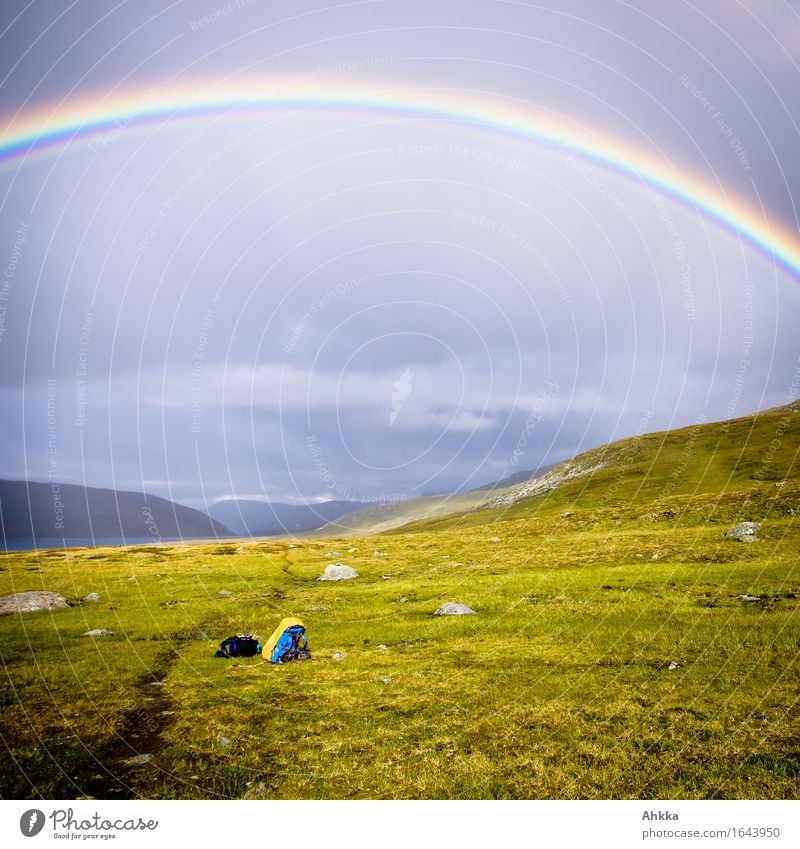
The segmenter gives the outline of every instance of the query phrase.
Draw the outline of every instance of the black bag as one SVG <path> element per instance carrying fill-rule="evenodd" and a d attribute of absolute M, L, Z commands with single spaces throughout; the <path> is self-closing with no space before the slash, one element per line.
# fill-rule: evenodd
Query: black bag
<path fill-rule="evenodd" d="M 215 657 L 227 658 L 240 657 L 250 657 L 260 654 L 262 646 L 256 637 L 250 634 L 240 634 L 225 639 L 220 645 L 220 649 L 216 652 Z"/>

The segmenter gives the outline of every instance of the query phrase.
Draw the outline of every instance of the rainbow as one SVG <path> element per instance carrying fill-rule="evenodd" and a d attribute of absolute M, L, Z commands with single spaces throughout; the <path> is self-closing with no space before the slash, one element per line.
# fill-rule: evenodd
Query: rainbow
<path fill-rule="evenodd" d="M 0 165 L 21 167 L 27 159 L 82 143 L 145 125 L 229 112 L 276 110 L 301 113 L 312 110 L 349 110 L 384 113 L 423 119 L 442 119 L 497 133 L 504 133 L 579 157 L 633 179 L 689 207 L 755 248 L 765 257 L 800 280 L 800 236 L 738 198 L 730 197 L 720 184 L 671 161 L 655 144 L 649 149 L 606 138 L 560 116 L 538 110 L 523 100 L 486 92 L 427 89 L 389 89 L 362 91 L 351 85 L 289 84 L 276 80 L 204 86 L 155 88 L 145 91 L 123 91 L 20 114 L 0 125 Z"/>

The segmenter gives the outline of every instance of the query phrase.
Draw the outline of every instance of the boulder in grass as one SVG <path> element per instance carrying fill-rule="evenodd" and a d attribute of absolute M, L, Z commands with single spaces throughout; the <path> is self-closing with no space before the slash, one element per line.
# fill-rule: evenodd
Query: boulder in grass
<path fill-rule="evenodd" d="M 745 521 L 736 524 L 724 533 L 725 539 L 732 539 L 741 542 L 750 543 L 758 541 L 757 533 L 761 527 L 760 523 L 749 521 Z"/>
<path fill-rule="evenodd" d="M 82 598 L 81 601 L 85 603 L 92 602 L 96 602 L 101 600 L 100 595 L 96 592 L 92 592 Z"/>
<path fill-rule="evenodd" d="M 434 613 L 435 616 L 466 615 L 476 615 L 476 611 L 469 607 L 460 603 L 448 602 L 439 607 Z"/>
<path fill-rule="evenodd" d="M 9 614 L 21 612 L 32 612 L 42 610 L 50 610 L 69 607 L 69 603 L 64 597 L 54 592 L 44 591 L 31 591 L 18 593 L 0 598 L 0 614 Z"/>
<path fill-rule="evenodd" d="M 145 754 L 141 754 L 125 759 L 124 763 L 129 766 L 139 766 L 147 764 L 153 759 L 153 755 L 149 753 Z"/>
<path fill-rule="evenodd" d="M 353 579 L 359 577 L 358 571 L 341 563 L 334 563 L 327 566 L 323 574 L 316 580 L 323 581 L 340 581 Z"/>
<path fill-rule="evenodd" d="M 108 629 L 94 629 L 83 633 L 81 636 L 88 637 L 92 637 L 111 636 L 114 632 Z"/>

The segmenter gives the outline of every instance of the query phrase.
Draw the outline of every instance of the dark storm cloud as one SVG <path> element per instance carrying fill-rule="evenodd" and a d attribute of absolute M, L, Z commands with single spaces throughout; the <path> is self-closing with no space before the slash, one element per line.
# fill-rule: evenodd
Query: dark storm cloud
<path fill-rule="evenodd" d="M 178 121 L 122 122 L 118 132 L 85 137 L 62 154 L 5 166 L 1 176 L 4 267 L 13 269 L 0 294 L 0 383 L 4 436 L 0 473 L 148 489 L 193 504 L 232 494 L 294 498 L 377 498 L 473 486 L 632 433 L 728 417 L 785 401 L 799 353 L 793 319 L 799 312 L 798 284 L 738 237 L 653 188 L 556 147 L 518 140 L 505 133 L 391 111 L 239 111 Z M 796 99 L 800 29 L 796 11 L 784 4 L 729 4 L 708 0 L 699 4 L 576 2 L 540 5 L 376 2 L 323 6 L 264 3 L 78 3 L 56 14 L 47 4 L 3 8 L 7 20 L 23 12 L 3 36 L 3 112 L 113 96 L 116 87 L 135 89 L 142 106 L 176 81 L 203 90 L 211 81 L 260 75 L 270 83 L 477 90 L 628 145 L 673 169 L 676 183 L 704 178 L 785 227 L 796 223 L 798 115 Z"/>

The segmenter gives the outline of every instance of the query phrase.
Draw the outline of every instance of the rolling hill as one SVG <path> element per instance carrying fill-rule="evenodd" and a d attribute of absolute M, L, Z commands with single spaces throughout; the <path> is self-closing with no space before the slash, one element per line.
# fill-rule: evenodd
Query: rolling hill
<path fill-rule="evenodd" d="M 540 515 L 566 514 L 570 522 L 639 520 L 656 521 L 701 513 L 732 516 L 745 509 L 758 514 L 800 515 L 800 400 L 789 404 L 728 421 L 697 424 L 679 429 L 635 436 L 584 452 L 538 477 L 495 492 L 481 504 L 463 509 L 454 501 L 448 516 L 420 515 L 402 526 L 384 529 L 405 532 L 439 530 Z"/>
<path fill-rule="evenodd" d="M 320 529 L 319 535 L 332 536 L 379 533 L 403 526 L 411 522 L 471 510 L 490 503 L 492 499 L 518 485 L 525 485 L 555 469 L 552 464 L 535 470 L 519 472 L 507 478 L 469 491 L 427 496 L 401 501 L 394 501 L 375 504 L 360 510 L 342 515 Z"/>

